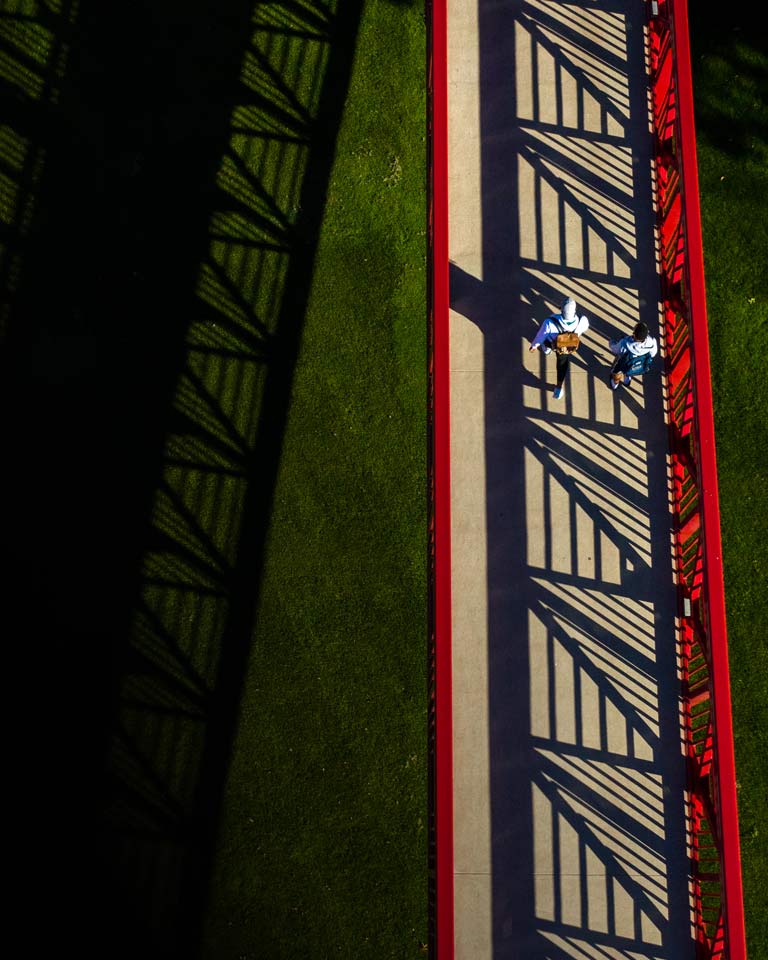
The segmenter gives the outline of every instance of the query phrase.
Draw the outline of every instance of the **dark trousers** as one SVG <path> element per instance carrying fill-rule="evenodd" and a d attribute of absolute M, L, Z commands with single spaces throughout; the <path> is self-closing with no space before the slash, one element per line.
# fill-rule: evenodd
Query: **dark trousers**
<path fill-rule="evenodd" d="M 571 357 L 571 354 L 558 354 L 556 367 L 557 377 L 557 386 L 561 386 L 565 382 Z"/>

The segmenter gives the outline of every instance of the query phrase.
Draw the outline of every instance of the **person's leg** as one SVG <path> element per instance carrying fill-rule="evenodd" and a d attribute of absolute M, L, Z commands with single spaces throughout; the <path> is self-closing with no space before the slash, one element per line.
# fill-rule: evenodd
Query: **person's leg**
<path fill-rule="evenodd" d="M 608 384 L 612 390 L 616 390 L 620 384 L 628 385 L 629 381 L 626 378 L 626 354 L 620 354 L 611 366 L 608 377 Z"/>
<path fill-rule="evenodd" d="M 555 399 L 560 399 L 564 391 L 565 382 L 567 375 L 570 358 L 570 354 L 557 354 L 557 384 L 553 395 Z"/>
<path fill-rule="evenodd" d="M 640 359 L 636 359 L 627 367 L 623 381 L 623 386 L 629 386 L 633 377 L 644 372 L 645 362 L 641 357 Z"/>

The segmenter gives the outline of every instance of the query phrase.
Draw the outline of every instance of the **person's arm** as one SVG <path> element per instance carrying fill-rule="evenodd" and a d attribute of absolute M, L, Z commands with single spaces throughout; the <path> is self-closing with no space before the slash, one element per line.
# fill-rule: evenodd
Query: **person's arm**
<path fill-rule="evenodd" d="M 658 343 L 656 338 L 651 337 L 652 345 L 650 351 L 650 355 L 652 358 L 656 356 L 658 352 Z"/>
<path fill-rule="evenodd" d="M 529 346 L 529 351 L 539 348 L 550 332 L 550 329 L 552 325 L 548 317 L 541 325 L 536 335 Z"/>

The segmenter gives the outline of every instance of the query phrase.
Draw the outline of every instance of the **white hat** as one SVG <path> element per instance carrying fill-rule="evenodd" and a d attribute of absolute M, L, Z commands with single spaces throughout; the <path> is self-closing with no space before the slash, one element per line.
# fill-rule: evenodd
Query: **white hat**
<path fill-rule="evenodd" d="M 570 297 L 564 300 L 561 310 L 561 314 L 565 323 L 571 324 L 576 322 L 576 302 Z"/>

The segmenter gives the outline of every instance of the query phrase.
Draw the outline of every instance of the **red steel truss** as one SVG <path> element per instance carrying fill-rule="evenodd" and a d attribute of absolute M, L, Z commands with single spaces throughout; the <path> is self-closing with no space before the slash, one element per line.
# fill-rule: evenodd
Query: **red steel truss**
<path fill-rule="evenodd" d="M 649 30 L 663 311 L 669 396 L 676 574 L 680 592 L 681 665 L 685 732 L 689 762 L 690 798 L 688 833 L 697 951 L 700 960 L 742 960 L 746 958 L 726 628 L 709 353 L 686 0 L 650 0 Z"/>

